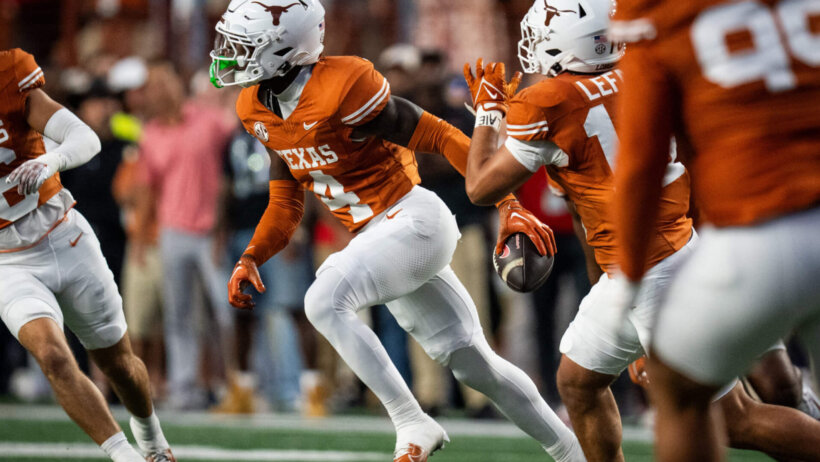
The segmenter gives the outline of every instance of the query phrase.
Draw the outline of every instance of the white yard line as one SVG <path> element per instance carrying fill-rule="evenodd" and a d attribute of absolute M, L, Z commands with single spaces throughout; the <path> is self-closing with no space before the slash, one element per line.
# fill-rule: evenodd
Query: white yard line
<path fill-rule="evenodd" d="M 177 445 L 173 448 L 176 456 L 181 459 L 246 461 L 258 462 L 281 461 L 349 462 L 366 461 L 387 461 L 392 455 L 372 452 L 278 450 L 266 449 L 246 450 L 228 449 L 200 446 L 183 446 Z M 91 444 L 63 443 L 18 443 L 0 442 L 0 460 L 21 457 L 34 457 L 70 459 L 90 458 L 104 460 L 108 459 L 98 446 Z"/>
<path fill-rule="evenodd" d="M 394 428 L 387 418 L 367 416 L 335 416 L 324 418 L 306 418 L 299 415 L 263 413 L 246 416 L 235 416 L 219 415 L 206 412 L 172 412 L 159 409 L 158 415 L 164 424 L 201 428 L 248 428 L 336 433 L 357 433 L 394 434 Z M 517 438 L 530 438 L 508 421 L 482 421 L 442 418 L 438 420 L 451 436 L 478 436 Z M 69 421 L 64 412 L 59 406 L 37 405 L 4 404 L 0 406 L 0 419 L 7 419 L 33 421 Z M 624 441 L 641 442 L 652 442 L 651 430 L 636 426 L 628 426 L 623 429 Z M 120 406 L 113 408 L 115 418 L 126 421 L 129 416 L 126 410 Z"/>

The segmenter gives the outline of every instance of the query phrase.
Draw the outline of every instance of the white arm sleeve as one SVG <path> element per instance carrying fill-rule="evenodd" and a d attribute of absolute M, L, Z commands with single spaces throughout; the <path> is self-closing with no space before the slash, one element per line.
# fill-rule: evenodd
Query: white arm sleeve
<path fill-rule="evenodd" d="M 75 168 L 86 163 L 96 155 L 101 149 L 101 144 L 99 138 L 90 127 L 80 120 L 77 116 L 67 109 L 63 108 L 54 113 L 45 125 L 44 135 L 60 144 L 57 148 L 41 156 L 37 160 L 43 162 L 54 172 Z"/>
<path fill-rule="evenodd" d="M 522 141 L 509 136 L 505 142 L 505 146 L 517 161 L 530 171 L 535 173 L 541 166 L 548 165 L 555 165 L 559 167 L 564 167 L 568 165 L 568 156 L 560 147 L 548 140 L 530 141 Z"/>

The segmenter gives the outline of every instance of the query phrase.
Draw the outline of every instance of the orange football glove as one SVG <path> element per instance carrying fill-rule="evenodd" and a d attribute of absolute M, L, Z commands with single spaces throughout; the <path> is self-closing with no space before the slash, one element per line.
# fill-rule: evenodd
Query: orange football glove
<path fill-rule="evenodd" d="M 232 306 L 241 309 L 251 309 L 256 305 L 251 295 L 242 292 L 248 285 L 252 284 L 259 293 L 264 293 L 266 289 L 261 279 L 255 259 L 251 256 L 246 254 L 241 257 L 235 266 L 228 284 L 229 301 Z"/>
<path fill-rule="evenodd" d="M 638 359 L 628 366 L 629 375 L 632 382 L 644 388 L 648 388 L 649 383 L 649 379 L 648 374 L 646 370 L 646 356 L 643 356 Z"/>
<path fill-rule="evenodd" d="M 512 98 L 521 82 L 522 76 L 521 72 L 516 72 L 511 81 L 507 83 L 504 63 L 490 63 L 484 68 L 483 59 L 479 58 L 476 64 L 476 72 L 474 76 L 469 63 L 464 65 L 464 75 L 470 89 L 475 110 L 482 109 L 486 111 L 497 110 L 506 115 L 508 107 L 508 100 Z"/>
<path fill-rule="evenodd" d="M 500 224 L 497 244 L 495 250 L 496 254 L 502 254 L 506 239 L 511 235 L 518 232 L 525 233 L 534 244 L 541 255 L 554 255 L 556 252 L 556 245 L 552 230 L 521 205 L 519 201 L 515 199 L 512 199 L 502 202 L 498 207 Z"/>

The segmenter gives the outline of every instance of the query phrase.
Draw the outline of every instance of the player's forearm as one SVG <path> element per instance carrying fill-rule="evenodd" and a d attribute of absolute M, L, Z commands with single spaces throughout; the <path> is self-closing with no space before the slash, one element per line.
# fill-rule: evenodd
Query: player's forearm
<path fill-rule="evenodd" d="M 57 148 L 41 156 L 38 160 L 49 166 L 54 172 L 63 171 L 81 166 L 91 160 L 101 149 L 101 144 L 99 139 L 92 129 L 67 109 L 63 108 L 54 113 L 47 122 L 43 131 L 44 135 L 60 144 Z"/>
<path fill-rule="evenodd" d="M 500 201 L 510 194 L 510 190 L 502 180 L 489 166 L 489 161 L 497 151 L 499 134 L 497 130 L 490 126 L 476 126 L 473 135 L 470 145 L 465 178 L 467 194 L 473 203 L 481 205 L 489 205 Z"/>
<path fill-rule="evenodd" d="M 260 265 L 285 248 L 298 227 L 304 214 L 304 192 L 297 181 L 281 180 L 270 181 L 270 196 L 269 203 L 255 231 L 254 235 L 244 253 L 253 257 L 256 264 Z"/>
<path fill-rule="evenodd" d="M 466 172 L 468 151 L 470 143 L 470 139 L 458 129 L 447 122 L 425 111 L 419 118 L 407 147 L 413 150 L 443 155 L 454 168 L 463 176 Z"/>

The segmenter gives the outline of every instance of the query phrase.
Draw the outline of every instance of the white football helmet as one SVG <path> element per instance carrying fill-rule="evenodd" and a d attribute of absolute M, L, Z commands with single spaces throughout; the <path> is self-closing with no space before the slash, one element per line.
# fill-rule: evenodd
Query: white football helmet
<path fill-rule="evenodd" d="M 613 0 L 536 0 L 521 23 L 522 38 L 518 44 L 518 54 L 523 70 L 527 73 L 538 73 L 554 76 L 567 70 L 582 73 L 591 73 L 604 71 L 613 67 L 623 54 L 624 44 L 609 41 L 607 34 L 611 16 L 614 12 L 615 6 Z"/>
<path fill-rule="evenodd" d="M 250 86 L 272 77 L 284 75 L 294 67 L 316 63 L 324 48 L 323 44 L 325 27 L 324 20 L 325 11 L 319 0 L 232 0 L 216 27 L 217 35 L 215 46 L 210 55 L 212 59 L 210 70 L 211 82 L 218 87 L 234 85 Z"/>

